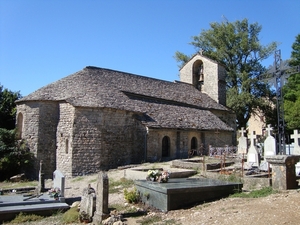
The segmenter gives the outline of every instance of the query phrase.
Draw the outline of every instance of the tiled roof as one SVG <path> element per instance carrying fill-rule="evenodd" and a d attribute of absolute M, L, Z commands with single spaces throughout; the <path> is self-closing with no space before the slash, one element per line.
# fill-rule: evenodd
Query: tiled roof
<path fill-rule="evenodd" d="M 153 127 L 206 129 L 233 130 L 207 110 L 211 109 L 228 111 L 228 109 L 214 101 L 207 95 L 202 93 L 191 85 L 183 83 L 176 83 L 112 70 L 94 67 L 87 67 L 82 70 L 41 88 L 16 102 L 19 104 L 26 101 L 66 101 L 74 106 L 87 107 L 105 107 L 144 113 L 153 120 L 143 120 L 146 118 L 140 118 L 146 124 Z"/>

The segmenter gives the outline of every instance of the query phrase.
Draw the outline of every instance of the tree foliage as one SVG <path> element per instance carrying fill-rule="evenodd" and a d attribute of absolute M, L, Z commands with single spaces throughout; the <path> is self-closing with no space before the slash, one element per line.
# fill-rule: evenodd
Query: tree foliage
<path fill-rule="evenodd" d="M 19 92 L 13 92 L 7 89 L 0 85 L 0 128 L 13 129 L 15 128 L 16 116 L 16 106 L 15 101 L 19 99 L 21 96 Z"/>
<path fill-rule="evenodd" d="M 204 55 L 222 64 L 225 68 L 227 72 L 227 106 L 235 112 L 237 117 L 237 123 L 239 128 L 246 127 L 248 121 L 252 113 L 255 113 L 255 109 L 272 110 L 272 105 L 268 100 L 272 99 L 274 95 L 267 84 L 259 80 L 260 75 L 266 72 L 266 68 L 262 66 L 261 62 L 272 54 L 277 47 L 277 43 L 273 42 L 264 46 L 259 41 L 259 34 L 262 28 L 258 23 L 250 24 L 247 19 L 240 21 L 236 21 L 231 23 L 227 21 L 220 23 L 215 22 L 210 24 L 210 29 L 201 31 L 200 35 L 192 37 L 193 40 L 190 44 L 194 46 L 197 51 L 202 50 Z M 175 59 L 183 65 L 192 57 L 180 52 L 175 52 Z"/>
<path fill-rule="evenodd" d="M 14 175 L 22 173 L 26 173 L 28 178 L 29 177 L 33 164 L 33 159 L 34 161 L 33 155 L 29 150 L 24 140 L 16 140 L 16 130 L 9 130 L 0 128 L 0 172 L 1 170 L 0 176 L 0 180 L 4 180 L 9 178 Z"/>
<path fill-rule="evenodd" d="M 291 130 L 300 128 L 300 73 L 298 73 L 290 76 L 287 83 L 283 88 L 284 97 L 284 101 L 285 121 L 288 129 L 292 129 Z M 300 66 L 300 34 L 296 36 L 296 39 L 292 46 L 291 61 L 290 59 L 289 65 L 292 66 Z"/>

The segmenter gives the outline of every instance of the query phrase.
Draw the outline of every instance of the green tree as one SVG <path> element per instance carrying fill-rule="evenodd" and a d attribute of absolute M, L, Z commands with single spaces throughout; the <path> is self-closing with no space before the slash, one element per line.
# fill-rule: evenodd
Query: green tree
<path fill-rule="evenodd" d="M 25 173 L 28 178 L 29 178 L 32 171 L 33 165 L 33 159 L 34 161 L 33 155 L 29 150 L 24 140 L 16 140 L 16 134 L 15 130 L 9 130 L 1 128 L 0 129 L 0 180 L 4 180 L 9 178 L 14 175 L 22 173 Z"/>
<path fill-rule="evenodd" d="M 300 127 L 300 73 L 297 73 L 290 76 L 287 83 L 283 88 L 284 98 L 284 107 L 285 121 L 288 129 L 292 130 L 295 129 L 299 129 Z M 292 46 L 291 61 L 290 59 L 289 65 L 292 66 L 300 66 L 300 34 L 296 36 L 296 39 Z"/>
<path fill-rule="evenodd" d="M 19 92 L 13 92 L 7 89 L 0 85 L 0 128 L 13 129 L 15 128 L 16 116 L 16 106 L 15 101 L 19 99 L 21 96 Z"/>
<path fill-rule="evenodd" d="M 227 72 L 227 100 L 226 105 L 236 113 L 238 128 L 245 127 L 252 113 L 255 113 L 255 109 L 272 110 L 272 104 L 267 100 L 271 100 L 274 96 L 269 87 L 266 83 L 260 81 L 259 76 L 266 72 L 266 68 L 262 66 L 261 62 L 272 54 L 277 49 L 277 43 L 273 42 L 264 46 L 259 41 L 259 34 L 262 28 L 258 23 L 250 24 L 246 18 L 244 20 L 231 23 L 227 21 L 220 23 L 211 23 L 209 30 L 202 30 L 200 34 L 192 37 L 193 40 L 190 44 L 194 46 L 197 51 L 202 50 L 204 55 L 222 64 L 225 68 Z M 174 58 L 183 65 L 192 57 L 177 51 Z"/>

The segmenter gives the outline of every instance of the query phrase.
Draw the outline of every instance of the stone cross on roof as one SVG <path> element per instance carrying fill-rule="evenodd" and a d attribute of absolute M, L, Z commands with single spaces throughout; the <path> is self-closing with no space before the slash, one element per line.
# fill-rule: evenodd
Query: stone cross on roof
<path fill-rule="evenodd" d="M 298 130 L 294 130 L 294 134 L 291 135 L 291 139 L 294 139 L 294 142 L 297 147 L 299 144 L 298 139 L 300 138 L 300 134 L 298 134 Z"/>
<path fill-rule="evenodd" d="M 240 131 L 239 131 L 242 137 L 244 137 L 244 133 L 246 133 L 246 130 L 245 132 L 244 127 L 242 127 Z"/>
<path fill-rule="evenodd" d="M 254 146 L 255 145 L 255 141 L 256 137 L 255 131 L 253 131 L 253 134 L 248 135 L 248 139 L 249 138 L 251 142 L 251 146 Z"/>
<path fill-rule="evenodd" d="M 267 136 L 271 136 L 271 132 L 273 129 L 271 126 L 271 124 L 268 124 L 268 127 L 266 128 L 267 132 Z"/>

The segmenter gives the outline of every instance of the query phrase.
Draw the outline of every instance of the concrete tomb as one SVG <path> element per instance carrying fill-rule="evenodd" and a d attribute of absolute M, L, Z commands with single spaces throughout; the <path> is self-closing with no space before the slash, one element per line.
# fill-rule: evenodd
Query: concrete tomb
<path fill-rule="evenodd" d="M 251 141 L 251 142 L 247 156 L 247 164 L 250 166 L 255 167 L 259 167 L 259 156 L 257 148 L 255 144 L 256 136 L 254 131 L 253 130 L 253 134 L 248 135 L 248 137 Z"/>
<path fill-rule="evenodd" d="M 268 156 L 267 155 L 266 160 L 272 167 L 272 186 L 274 189 L 283 190 L 294 189 L 298 188 L 298 184 L 296 179 L 295 164 L 299 162 L 300 156 L 300 155 L 278 155 L 274 156 Z"/>
<path fill-rule="evenodd" d="M 166 211 L 178 209 L 186 207 L 196 203 L 201 203 L 201 202 L 220 198 L 225 197 L 236 192 L 237 191 L 241 191 L 242 187 L 242 183 L 234 183 L 225 181 L 203 178 L 174 178 L 176 179 L 171 179 L 166 183 L 161 183 L 143 180 L 136 180 L 135 185 L 140 194 L 142 201 L 146 204 L 161 210 Z"/>
<path fill-rule="evenodd" d="M 238 131 L 242 134 L 241 135 L 238 140 L 238 154 L 247 154 L 248 145 L 247 143 L 247 139 L 244 135 L 245 131 L 246 132 L 243 127 L 242 127 L 240 131 Z"/>
<path fill-rule="evenodd" d="M 35 195 L 30 195 L 13 193 L 8 195 L 0 195 L 0 225 L 4 221 L 10 220 L 12 219 L 21 212 L 28 213 L 36 214 L 45 216 L 50 215 L 56 210 L 60 210 L 61 211 L 69 209 L 69 205 L 63 202 L 58 201 L 51 197 L 46 193 Z"/>

